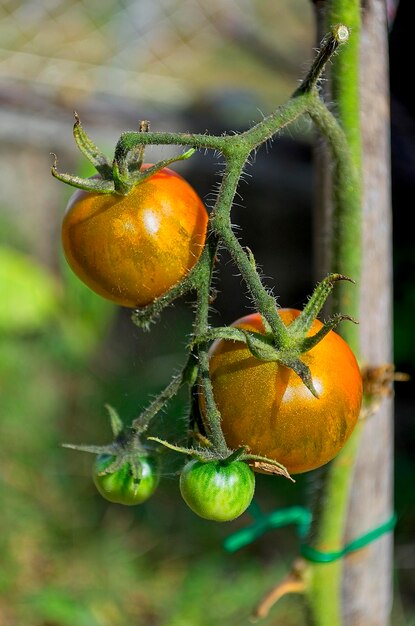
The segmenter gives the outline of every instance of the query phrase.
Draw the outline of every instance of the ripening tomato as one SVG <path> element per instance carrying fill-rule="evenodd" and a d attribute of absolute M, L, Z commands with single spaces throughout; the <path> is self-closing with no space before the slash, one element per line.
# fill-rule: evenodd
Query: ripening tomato
<path fill-rule="evenodd" d="M 93 480 L 100 494 L 107 500 L 111 502 L 126 505 L 135 505 L 140 504 L 147 500 L 153 494 L 157 487 L 160 479 L 160 468 L 158 459 L 153 456 L 147 455 L 139 455 L 138 458 L 141 468 L 142 475 L 140 480 L 136 480 L 132 473 L 130 464 L 126 463 L 119 469 L 114 472 L 105 474 L 101 474 L 114 460 L 114 456 L 107 454 L 101 454 L 96 457 L 92 472 Z"/>
<path fill-rule="evenodd" d="M 234 461 L 230 462 L 215 460 L 205 462 L 193 459 L 183 467 L 180 477 L 180 489 L 182 496 L 186 503 L 196 514 L 205 519 L 222 522 L 233 520 L 242 514 L 249 505 L 253 497 L 255 488 L 255 477 L 251 468 L 245 463 L 241 461 Z"/>
<path fill-rule="evenodd" d="M 78 189 L 69 200 L 62 226 L 62 240 L 65 256 L 74 273 L 96 293 L 122 306 L 134 308 L 144 307 L 163 294 L 183 278 L 195 264 L 201 253 L 205 240 L 208 216 L 204 205 L 192 187 L 180 175 L 165 167 L 143 182 L 136 185 L 128 195 L 90 193 Z"/>
<path fill-rule="evenodd" d="M 360 412 L 362 397 L 362 377 L 356 360 L 350 348 L 337 333 L 330 331 L 323 340 L 308 352 L 304 353 L 301 358 L 309 367 L 319 398 L 314 397 L 298 376 L 290 369 L 275 362 L 260 361 L 253 356 L 244 343 L 221 340 L 214 342 L 210 351 L 210 370 L 215 400 L 222 417 L 222 427 L 227 444 L 232 450 L 247 445 L 251 453 L 268 457 L 282 463 L 292 474 L 305 472 L 323 465 L 335 457 L 352 433 Z M 252 314 L 235 321 L 233 326 L 261 333 L 265 332 L 260 314 Z M 280 309 L 279 313 L 285 325 L 289 325 L 301 312 L 293 309 Z M 320 330 L 322 323 L 316 319 L 308 333 L 312 335 Z"/>

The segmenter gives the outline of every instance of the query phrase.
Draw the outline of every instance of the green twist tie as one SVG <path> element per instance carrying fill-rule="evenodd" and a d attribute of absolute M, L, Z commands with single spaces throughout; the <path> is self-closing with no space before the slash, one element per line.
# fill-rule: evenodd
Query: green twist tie
<path fill-rule="evenodd" d="M 296 506 L 275 511 L 268 514 L 263 514 L 256 503 L 252 503 L 248 510 L 255 520 L 253 524 L 227 537 L 224 541 L 224 547 L 227 552 L 235 552 L 243 547 L 252 543 L 266 532 L 270 530 L 293 524 L 297 525 L 299 534 L 303 537 L 307 535 L 310 527 L 312 517 L 310 511 L 304 507 Z"/>
<path fill-rule="evenodd" d="M 304 507 L 296 506 L 274 511 L 265 515 L 254 501 L 250 506 L 248 510 L 254 519 L 253 524 L 227 537 L 224 541 L 224 549 L 229 552 L 234 552 L 252 543 L 266 532 L 270 530 L 293 524 L 297 526 L 297 532 L 301 541 L 309 534 L 312 518 L 311 511 Z M 347 544 L 342 550 L 330 552 L 323 552 L 313 548 L 302 542 L 300 548 L 301 556 L 310 561 L 320 563 L 329 563 L 342 558 L 349 553 L 361 549 L 392 530 L 396 526 L 397 517 L 394 513 L 388 521 Z"/>
<path fill-rule="evenodd" d="M 347 544 L 342 550 L 330 552 L 323 552 L 315 549 L 303 543 L 300 547 L 301 555 L 308 560 L 317 563 L 327 563 L 335 561 L 354 551 L 361 549 L 365 547 L 379 538 L 383 535 L 393 530 L 396 524 L 397 520 L 396 514 L 393 514 L 389 520 Z"/>

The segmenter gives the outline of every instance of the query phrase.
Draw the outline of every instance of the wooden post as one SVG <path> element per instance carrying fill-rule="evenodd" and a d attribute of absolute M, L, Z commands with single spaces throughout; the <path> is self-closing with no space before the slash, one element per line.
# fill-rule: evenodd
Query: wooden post
<path fill-rule="evenodd" d="M 388 46 L 385 0 L 362 0 L 362 25 L 360 47 L 360 87 L 363 181 L 363 263 L 360 281 L 360 299 L 359 316 L 362 365 L 378 366 L 392 362 L 392 232 L 390 184 Z M 345 541 L 347 543 L 386 522 L 392 516 L 393 482 L 393 403 L 391 398 L 384 398 L 378 411 L 364 423 L 357 456 L 347 519 Z M 344 561 L 342 592 L 343 620 L 345 626 L 388 626 L 392 601 L 392 533 L 388 533 L 362 550 L 347 556 Z M 330 262 L 327 245 L 330 235 L 331 195 L 328 157 L 319 150 L 317 162 L 316 242 L 317 277 L 328 272 Z M 328 6 L 336 5 L 336 0 L 317 0 L 315 3 L 319 36 L 327 29 L 325 14 Z M 329 83 L 325 88 L 330 93 Z"/>
<path fill-rule="evenodd" d="M 360 321 L 360 338 L 363 363 L 376 366 L 392 362 L 392 232 L 390 183 L 388 42 L 385 1 L 381 0 L 367 0 L 362 7 L 361 55 L 360 83 L 363 172 L 363 262 L 361 282 Z M 349 541 L 387 521 L 392 516 L 393 482 L 393 404 L 391 398 L 385 398 L 376 414 L 368 418 L 364 425 L 357 457 L 347 523 L 345 542 Z M 346 558 L 343 576 L 343 594 L 344 622 L 346 626 L 386 626 L 389 622 L 392 599 L 392 532 L 379 539 L 363 550 Z"/>

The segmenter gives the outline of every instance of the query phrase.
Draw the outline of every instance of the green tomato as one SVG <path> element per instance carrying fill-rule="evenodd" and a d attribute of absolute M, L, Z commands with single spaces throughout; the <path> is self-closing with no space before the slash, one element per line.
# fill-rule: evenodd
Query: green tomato
<path fill-rule="evenodd" d="M 206 519 L 223 522 L 233 520 L 243 513 L 249 505 L 253 497 L 255 488 L 255 478 L 254 473 L 248 465 L 240 460 L 227 463 L 223 461 L 212 461 L 204 462 L 193 459 L 183 468 L 180 478 L 180 490 L 183 498 L 189 507 L 199 516 Z"/>
<path fill-rule="evenodd" d="M 121 468 L 114 472 L 105 474 L 100 474 L 111 465 L 115 458 L 114 456 L 106 454 L 100 454 L 96 459 L 92 473 L 94 482 L 100 494 L 106 499 L 111 502 L 126 505 L 135 505 L 140 504 L 147 500 L 155 491 L 160 479 L 160 468 L 158 460 L 155 457 L 142 455 L 137 455 L 137 459 L 141 466 L 142 476 L 140 480 L 136 480 L 132 473 L 130 463 L 125 463 Z"/>

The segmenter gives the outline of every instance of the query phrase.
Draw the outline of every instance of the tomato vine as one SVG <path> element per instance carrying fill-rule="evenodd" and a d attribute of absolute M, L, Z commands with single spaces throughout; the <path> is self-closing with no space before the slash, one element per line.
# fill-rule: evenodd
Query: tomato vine
<path fill-rule="evenodd" d="M 236 450 L 229 447 L 223 432 L 211 377 L 208 349 L 213 338 L 242 342 L 253 357 L 265 362 L 273 361 L 297 374 L 312 395 L 318 397 L 310 368 L 301 356 L 320 343 L 341 320 L 352 318 L 337 313 L 310 337 L 308 332 L 336 282 L 350 279 L 340 273 L 331 274 L 317 286 L 304 309 L 292 324 L 285 326 L 279 314 L 275 297 L 264 286 L 251 251 L 243 248 L 233 230 L 230 215 L 233 201 L 241 175 L 252 152 L 302 115 L 308 115 L 324 133 L 331 146 L 338 173 L 349 185 L 354 185 L 357 176 L 349 155 L 347 142 L 339 125 L 322 100 L 318 84 L 326 64 L 341 44 L 348 40 L 350 31 L 343 25 L 336 25 L 326 37 L 306 77 L 288 102 L 253 127 L 238 135 L 215 136 L 195 134 L 152 133 L 147 122 L 141 122 L 140 131 L 123 133 L 116 146 L 112 165 L 83 130 L 78 114 L 75 118 L 74 136 L 79 149 L 96 167 L 99 176 L 87 180 L 57 171 L 56 157 L 51 173 L 58 179 L 81 189 L 69 205 L 69 217 L 63 227 L 63 237 L 69 259 L 80 277 L 95 288 L 99 266 L 104 263 L 102 282 L 112 281 L 114 287 L 97 288 L 99 293 L 116 301 L 124 279 L 138 290 L 139 280 L 146 280 L 146 265 L 141 270 L 141 278 L 131 273 L 124 277 L 112 276 L 112 262 L 122 263 L 122 254 L 133 254 L 135 264 L 140 250 L 118 251 L 120 235 L 112 235 L 113 224 L 103 226 L 111 231 L 96 242 L 88 224 L 103 212 L 105 221 L 116 206 L 114 223 L 122 219 L 122 198 L 127 198 L 127 207 L 136 205 L 139 209 L 147 200 L 144 190 L 148 184 L 155 186 L 156 194 L 160 193 L 157 177 L 174 161 L 189 157 L 195 149 L 212 149 L 220 153 L 225 161 L 225 169 L 215 205 L 210 214 L 207 231 L 207 241 L 196 263 L 159 292 L 155 291 L 132 315 L 135 324 L 146 329 L 175 298 L 191 290 L 196 292 L 196 309 L 193 333 L 189 347 L 189 358 L 183 370 L 113 443 L 106 447 L 80 446 L 83 450 L 115 456 L 117 468 L 110 464 L 103 472 L 110 472 L 128 462 L 133 451 L 142 446 L 140 442 L 151 420 L 183 384 L 188 384 L 192 396 L 202 393 L 206 427 L 196 419 L 195 444 L 190 447 L 182 447 L 155 437 L 152 441 L 208 463 L 214 460 L 222 462 L 235 457 L 259 470 L 289 476 L 287 469 L 275 458 L 255 453 L 243 442 Z M 216 262 L 218 245 L 225 246 L 230 253 L 248 288 L 254 305 L 263 320 L 265 334 L 232 328 L 210 328 L 208 315 L 213 267 Z M 144 150 L 147 144 L 172 144 L 191 147 L 185 154 L 143 168 Z M 132 299 L 123 297 L 119 303 L 134 307 Z M 132 214 L 128 219 L 130 228 L 137 228 Z M 81 237 L 75 238 L 74 230 L 80 225 Z M 104 257 L 96 256 L 102 244 Z M 161 256 L 150 263 L 164 262 Z M 356 405 L 356 419 L 360 406 L 359 400 Z M 106 266 L 106 247 L 110 247 Z M 77 216 L 70 221 L 74 210 Z M 84 234 L 86 221 L 89 230 Z"/>
<path fill-rule="evenodd" d="M 141 122 L 140 131 L 123 133 L 116 145 L 113 160 L 109 161 L 85 132 L 76 114 L 73 134 L 78 147 L 97 169 L 98 177 L 87 180 L 58 171 L 56 159 L 51 171 L 54 177 L 100 199 L 109 199 L 110 206 L 137 195 L 174 161 L 189 158 L 197 148 L 214 150 L 225 160 L 225 167 L 215 205 L 209 215 L 205 242 L 197 261 L 186 267 L 184 272 L 143 305 L 135 302 L 131 320 L 146 331 L 176 298 L 191 291 L 195 293 L 195 318 L 188 348 L 188 358 L 182 370 L 126 429 L 113 409 L 109 410 L 115 440 L 106 446 L 74 445 L 67 446 L 99 455 L 93 478 L 100 491 L 113 490 L 118 501 L 128 504 L 143 502 L 155 490 L 157 479 L 138 494 L 145 467 L 161 445 L 187 456 L 181 479 L 182 495 L 191 508 L 201 516 L 220 521 L 233 519 L 245 510 L 252 498 L 255 482 L 253 470 L 290 477 L 289 471 L 279 456 L 255 447 L 249 439 L 242 437 L 236 441 L 227 435 L 224 416 L 220 411 L 215 378 L 212 374 L 212 342 L 241 347 L 245 360 L 254 359 L 259 366 L 272 364 L 287 376 L 298 376 L 302 393 L 318 404 L 321 393 L 309 355 L 315 355 L 332 330 L 344 319 L 355 321 L 348 315 L 336 313 L 322 325 L 316 319 L 332 290 L 339 282 L 337 303 L 346 308 L 346 295 L 351 288 L 337 260 L 342 255 L 354 256 L 349 252 L 359 237 L 359 171 L 350 152 L 348 139 L 336 118 L 326 105 L 319 87 L 321 77 L 328 61 L 349 38 L 349 29 L 340 23 L 328 33 L 306 77 L 287 103 L 243 133 L 218 136 L 200 134 L 152 132 L 147 121 Z M 303 310 L 287 326 L 282 319 L 275 298 L 265 287 L 251 251 L 242 247 L 233 229 L 230 214 L 240 178 L 253 152 L 301 116 L 308 116 L 325 137 L 331 150 L 335 178 L 334 205 L 342 207 L 342 214 L 334 212 L 334 223 L 348 222 L 348 237 L 335 236 L 335 245 L 343 249 L 332 251 L 331 273 L 318 284 Z M 252 327 L 211 327 L 209 323 L 209 306 L 212 295 L 212 276 L 219 246 L 226 247 L 247 286 L 261 326 L 261 332 Z M 157 437 L 145 437 L 151 421 L 183 385 L 187 386 L 192 399 L 189 426 L 192 441 L 187 447 Z M 146 145 L 174 145 L 190 148 L 182 154 L 143 169 L 144 151 Z M 219 478 L 229 487 L 226 477 L 243 476 L 243 486 L 235 509 L 226 509 L 216 490 Z M 352 423 L 358 419 L 361 395 L 361 379 L 356 365 Z M 347 270 L 354 279 L 359 280 L 359 262 L 347 264 Z M 348 339 L 356 346 L 356 331 L 350 330 Z M 292 472 L 310 470 L 316 463 L 298 470 L 298 464 Z"/>

